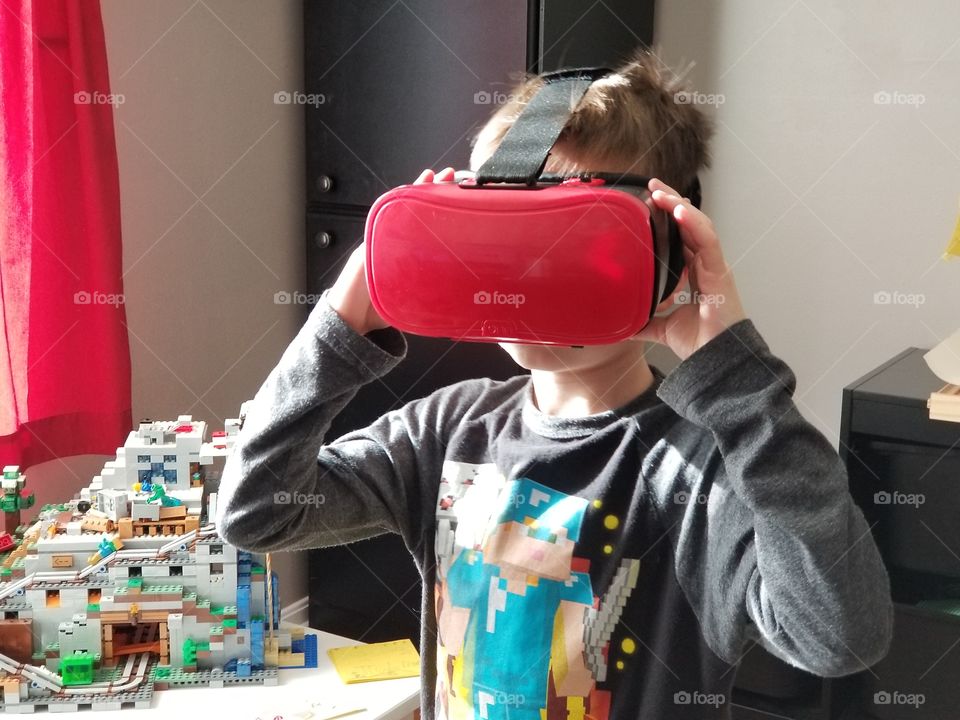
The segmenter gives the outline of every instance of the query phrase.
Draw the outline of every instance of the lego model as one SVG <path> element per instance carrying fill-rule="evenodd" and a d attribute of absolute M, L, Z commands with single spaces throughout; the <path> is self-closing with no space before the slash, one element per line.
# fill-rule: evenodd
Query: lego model
<path fill-rule="evenodd" d="M 212 521 L 215 516 L 217 468 L 232 448 L 241 420 L 228 420 L 211 442 L 205 442 L 206 424 L 183 415 L 174 422 L 142 421 L 97 477 L 69 503 L 44 506 L 32 526 L 19 526 L 19 511 L 34 504 L 24 476 L 16 466 L 4 467 L 2 507 L 7 528 L 0 536 L 0 712 L 60 711 L 149 707 L 154 691 L 180 686 L 250 684 L 276 684 L 280 667 L 316 667 L 316 635 L 279 630 L 279 587 L 268 557 L 244 552 L 224 542 Z"/>

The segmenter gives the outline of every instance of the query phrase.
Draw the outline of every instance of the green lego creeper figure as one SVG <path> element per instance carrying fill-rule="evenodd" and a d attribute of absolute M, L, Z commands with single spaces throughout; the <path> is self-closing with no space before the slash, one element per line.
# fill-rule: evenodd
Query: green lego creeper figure
<path fill-rule="evenodd" d="M 3 517 L 3 526 L 0 531 L 14 534 L 20 522 L 20 510 L 32 507 L 35 501 L 34 495 L 26 490 L 26 476 L 20 472 L 19 466 L 7 466 L 3 468 L 2 487 L 2 497 L 0 497 L 0 507 Z"/>

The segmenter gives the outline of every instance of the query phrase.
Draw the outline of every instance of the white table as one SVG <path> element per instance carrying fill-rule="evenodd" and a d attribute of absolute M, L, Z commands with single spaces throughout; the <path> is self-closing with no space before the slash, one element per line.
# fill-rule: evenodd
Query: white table
<path fill-rule="evenodd" d="M 318 669 L 281 669 L 277 686 L 248 685 L 226 686 L 222 688 L 173 688 L 155 691 L 151 709 L 110 711 L 83 710 L 75 714 L 76 720 L 118 720 L 131 714 L 143 720 L 184 720 L 229 718 L 233 720 L 273 720 L 281 716 L 285 720 L 293 720 L 298 717 L 290 712 L 308 710 L 312 702 L 334 701 L 346 707 L 364 707 L 364 711 L 346 716 L 343 720 L 406 720 L 419 706 L 420 677 L 345 685 L 340 679 L 327 654 L 329 648 L 363 644 L 339 636 L 307 628 L 306 632 L 318 635 Z"/>

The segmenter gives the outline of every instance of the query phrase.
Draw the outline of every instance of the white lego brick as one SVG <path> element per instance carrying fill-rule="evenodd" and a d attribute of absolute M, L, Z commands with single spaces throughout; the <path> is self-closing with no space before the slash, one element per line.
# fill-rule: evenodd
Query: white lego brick
<path fill-rule="evenodd" d="M 91 702 L 91 709 L 95 711 L 120 711 L 122 708 L 122 702 L 116 700 L 98 699 Z M 99 698 L 103 696 L 96 696 Z"/>
<path fill-rule="evenodd" d="M 66 523 L 66 534 L 70 536 L 78 536 L 82 534 L 82 523 L 79 521 L 71 521 Z"/>
<path fill-rule="evenodd" d="M 91 534 L 79 536 L 58 535 L 51 538 L 42 537 L 38 539 L 35 546 L 40 553 L 46 552 L 58 554 L 75 552 L 79 553 L 86 552 L 88 556 L 97 549 L 102 538 L 103 534 Z"/>
<path fill-rule="evenodd" d="M 110 566 L 109 571 L 109 575 L 111 582 L 116 583 L 120 581 L 125 582 L 129 576 L 129 567 L 124 565 L 119 565 L 115 564 Z"/>
<path fill-rule="evenodd" d="M 60 589 L 60 606 L 64 609 L 73 609 L 75 612 L 85 610 L 88 603 L 88 592 L 86 587 L 67 587 Z"/>
<path fill-rule="evenodd" d="M 165 578 L 169 577 L 169 566 L 161 565 L 157 566 L 151 565 L 144 565 L 142 568 L 142 577 L 147 578 L 149 577 L 154 578 Z"/>
<path fill-rule="evenodd" d="M 131 506 L 131 517 L 135 520 L 147 520 L 158 521 L 160 518 L 160 506 L 155 504 L 150 504 L 134 501 Z"/>
<path fill-rule="evenodd" d="M 182 601 L 168 600 L 170 601 L 145 601 L 136 603 L 142 611 L 153 610 L 182 611 L 183 607 Z"/>

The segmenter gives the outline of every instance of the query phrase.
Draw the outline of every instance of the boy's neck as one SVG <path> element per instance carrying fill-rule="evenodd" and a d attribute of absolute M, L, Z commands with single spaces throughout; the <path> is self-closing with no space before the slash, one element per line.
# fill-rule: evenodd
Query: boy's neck
<path fill-rule="evenodd" d="M 627 404 L 651 387 L 654 381 L 654 376 L 644 356 L 631 353 L 623 353 L 611 358 L 606 363 L 583 369 L 555 371 L 531 370 L 535 405 L 543 414 L 564 417 L 581 417 L 611 410 Z"/>

